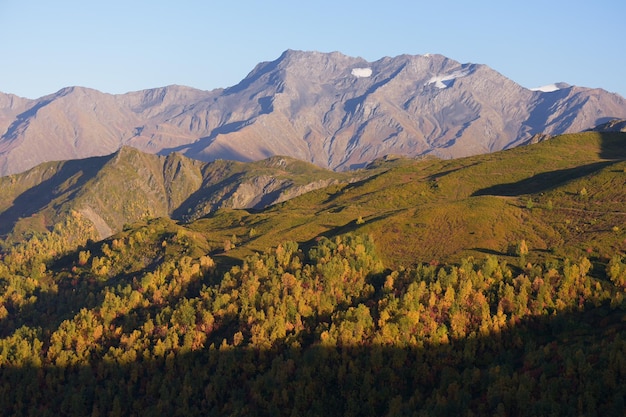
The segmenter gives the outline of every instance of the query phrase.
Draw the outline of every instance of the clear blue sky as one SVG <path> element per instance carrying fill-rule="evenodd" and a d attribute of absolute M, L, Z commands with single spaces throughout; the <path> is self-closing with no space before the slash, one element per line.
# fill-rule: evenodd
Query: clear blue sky
<path fill-rule="evenodd" d="M 110 0 L 106 1 L 72 0 L 0 0 L 0 91 L 34 99 L 68 86 L 85 86 L 109 93 L 119 93 L 176 84 L 207 90 L 234 85 L 248 74 L 258 62 L 276 60 L 285 49 L 336 51 L 374 61 L 388 55 L 438 53 L 458 61 L 485 64 L 525 87 L 536 87 L 560 81 L 587 87 L 599 87 L 626 97 L 626 35 L 622 22 L 626 12 L 626 0 L 457 1 L 441 0 L 424 2 L 416 0 L 280 1 Z"/>

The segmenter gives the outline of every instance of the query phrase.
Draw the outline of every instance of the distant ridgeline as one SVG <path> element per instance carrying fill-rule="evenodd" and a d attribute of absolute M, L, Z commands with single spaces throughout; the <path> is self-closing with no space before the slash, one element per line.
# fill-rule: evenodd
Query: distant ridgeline
<path fill-rule="evenodd" d="M 412 157 L 423 155 L 452 158 L 488 153 L 525 144 L 538 135 L 554 135 L 579 132 L 616 119 L 626 119 L 626 99 L 603 90 L 557 83 L 545 88 L 532 90 L 523 87 L 485 65 L 460 63 L 440 55 L 386 57 L 374 62 L 335 53 L 289 51 L 272 62 L 261 62 L 238 84 L 230 88 L 204 91 L 177 85 L 115 95 L 105 94 L 88 88 L 70 87 L 34 100 L 0 93 L 0 175 L 21 173 L 44 162 L 108 155 L 126 145 L 150 153 L 164 155 L 177 152 L 202 161 L 226 160 L 255 161 L 276 155 L 285 155 L 337 171 L 356 169 L 390 153 Z"/>

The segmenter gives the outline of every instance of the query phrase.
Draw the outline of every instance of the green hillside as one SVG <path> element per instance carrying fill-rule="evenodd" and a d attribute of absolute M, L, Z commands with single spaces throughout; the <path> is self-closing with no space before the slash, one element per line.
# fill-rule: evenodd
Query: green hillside
<path fill-rule="evenodd" d="M 0 235 L 18 241 L 35 233 L 44 234 L 74 215 L 93 228 L 84 238 L 82 244 L 89 239 L 98 240 L 120 231 L 124 225 L 149 218 L 166 217 L 187 221 L 195 219 L 221 208 L 232 207 L 247 207 L 262 208 L 271 204 L 332 183 L 349 181 L 355 175 L 335 173 L 304 162 L 285 157 L 276 157 L 253 163 L 244 163 L 229 161 L 201 162 L 173 153 L 165 157 L 144 153 L 125 146 L 112 155 L 81 160 L 42 164 L 24 173 L 0 178 L 0 188 L 4 192 L 0 205 Z"/>
<path fill-rule="evenodd" d="M 130 162 L 124 175 L 132 179 L 134 165 L 155 173 L 164 166 L 184 177 L 202 173 L 199 189 L 169 206 L 184 207 L 188 221 L 146 215 L 104 240 L 84 240 L 93 227 L 79 211 L 72 211 L 49 230 L 3 241 L 0 254 L 0 410 L 7 415 L 281 415 L 462 416 L 623 415 L 626 397 L 626 134 L 585 133 L 563 136 L 523 148 L 457 160 L 384 158 L 364 170 L 337 177 L 297 161 L 275 158 L 254 164 L 257 178 L 288 176 L 293 186 L 308 185 L 316 177 L 333 183 L 263 209 L 217 209 L 200 218 L 195 208 L 213 205 L 210 195 L 198 191 L 222 183 L 252 175 L 244 166 L 220 160 L 209 166 L 177 168 L 175 160 L 160 166 Z M 107 207 L 133 207 L 133 201 L 110 197 Z M 139 194 L 147 184 L 126 185 L 127 195 Z M 143 209 L 155 209 L 157 202 L 141 202 Z M 106 173 L 105 167 L 95 170 L 94 177 Z"/>
<path fill-rule="evenodd" d="M 258 213 L 242 211 L 223 211 L 188 226 L 196 230 L 210 232 L 217 247 L 234 234 L 241 243 L 238 250 L 229 252 L 229 256 L 243 257 L 253 251 L 262 251 L 285 239 L 305 243 L 321 235 L 330 237 L 351 231 L 372 235 L 378 244 L 381 256 L 392 265 L 406 265 L 414 262 L 458 260 L 466 256 L 482 256 L 486 253 L 506 255 L 511 244 L 525 239 L 533 256 L 537 258 L 579 256 L 590 249 L 592 254 L 602 256 L 624 249 L 624 225 L 626 221 L 625 171 L 626 143 L 623 134 L 584 133 L 559 137 L 535 145 L 487 155 L 455 160 L 384 160 L 374 166 L 370 175 L 362 181 L 320 189 Z"/>

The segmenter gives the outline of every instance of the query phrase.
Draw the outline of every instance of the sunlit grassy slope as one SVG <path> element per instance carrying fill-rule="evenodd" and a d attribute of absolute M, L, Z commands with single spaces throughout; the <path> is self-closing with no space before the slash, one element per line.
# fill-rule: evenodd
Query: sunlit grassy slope
<path fill-rule="evenodd" d="M 371 234 L 377 243 L 378 250 L 389 265 L 437 261 L 454 261 L 466 256 L 483 256 L 487 253 L 506 255 L 509 246 L 525 239 L 530 250 L 529 257 L 553 257 L 604 256 L 626 248 L 626 135 L 622 133 L 604 133 L 587 132 L 557 137 L 537 144 L 490 154 L 454 160 L 389 158 L 373 164 L 367 179 L 357 182 L 332 186 L 311 192 L 263 211 L 223 210 L 188 225 L 191 229 L 205 233 L 218 253 L 226 240 L 235 245 L 224 256 L 239 259 L 253 251 L 263 251 L 286 239 L 305 244 L 321 236 L 331 236 L 351 231 Z"/>

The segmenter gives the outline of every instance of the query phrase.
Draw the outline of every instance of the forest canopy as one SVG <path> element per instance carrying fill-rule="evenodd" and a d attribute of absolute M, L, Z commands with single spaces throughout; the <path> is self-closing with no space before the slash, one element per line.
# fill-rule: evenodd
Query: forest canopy
<path fill-rule="evenodd" d="M 262 253 L 255 253 L 224 272 L 207 251 L 206 242 L 193 232 L 164 220 L 154 220 L 110 239 L 56 256 L 24 263 L 18 255 L 29 248 L 16 246 L 6 252 L 0 265 L 0 334 L 1 410 L 11 415 L 160 415 L 167 413 L 184 415 L 229 414 L 264 415 L 546 415 L 614 415 L 625 406 L 626 354 L 624 299 L 626 259 L 618 254 L 603 265 L 593 264 L 588 258 L 553 260 L 541 264 L 521 263 L 524 254 L 504 259 L 491 255 L 454 264 L 420 263 L 390 270 L 379 258 L 372 236 L 353 234 L 319 239 L 306 248 L 290 240 Z"/>

